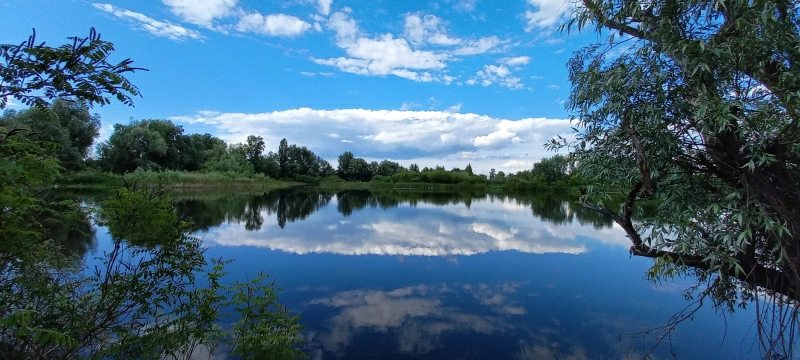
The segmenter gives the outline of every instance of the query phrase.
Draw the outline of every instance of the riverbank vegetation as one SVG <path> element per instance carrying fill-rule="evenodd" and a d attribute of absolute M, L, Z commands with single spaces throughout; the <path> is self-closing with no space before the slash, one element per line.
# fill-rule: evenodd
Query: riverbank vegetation
<path fill-rule="evenodd" d="M 0 126 L 27 132 L 31 138 L 46 146 L 42 149 L 58 159 L 61 170 L 57 183 L 69 186 L 120 186 L 126 183 L 166 187 L 285 186 L 291 183 L 301 183 L 326 187 L 375 188 L 392 187 L 426 189 L 453 187 L 473 187 L 512 191 L 530 191 L 581 186 L 581 182 L 573 176 L 567 156 L 556 155 L 533 164 L 531 169 L 512 174 L 492 171 L 487 175 L 473 173 L 472 165 L 466 164 L 465 168 L 421 167 L 414 163 L 404 166 L 393 160 L 368 161 L 347 151 L 338 156 L 336 167 L 305 146 L 288 143 L 285 138 L 280 141 L 275 151 L 267 150 L 262 136 L 249 135 L 244 143 L 228 143 L 209 134 L 185 134 L 183 128 L 168 120 L 154 119 L 134 121 L 127 125 L 116 124 L 108 140 L 97 144 L 97 152 L 92 155 L 92 146 L 98 137 L 100 120 L 97 115 L 91 115 L 88 108 L 80 103 L 57 99 L 50 106 L 19 111 L 6 111 L 0 118 Z"/>
<path fill-rule="evenodd" d="M 251 281 L 223 285 L 225 261 L 205 259 L 200 239 L 190 235 L 192 220 L 181 218 L 168 199 L 159 192 L 134 187 L 115 189 L 99 208 L 82 207 L 77 202 L 48 196 L 48 189 L 66 173 L 92 168 L 86 154 L 98 133 L 99 119 L 87 111 L 92 105 L 109 103 L 113 98 L 129 105 L 139 92 L 124 76 L 139 69 L 132 66 L 132 61 L 108 62 L 114 47 L 92 30 L 87 38 L 73 38 L 71 43 L 56 48 L 35 42 L 34 36 L 21 44 L 0 44 L 0 110 L 6 106 L 8 96 L 34 107 L 23 112 L 5 112 L 0 122 L 0 273 L 0 358 L 72 359 L 81 358 L 116 359 L 129 358 L 190 359 L 197 351 L 209 354 L 224 354 L 244 358 L 297 358 L 300 329 L 296 318 L 280 305 L 273 285 L 262 274 Z M 69 237 L 90 236 L 96 225 L 107 228 L 114 246 L 90 261 L 83 258 L 80 246 L 70 246 Z M 163 141 L 150 145 L 163 155 Z M 233 321 L 223 322 L 223 313 L 237 315 Z"/>

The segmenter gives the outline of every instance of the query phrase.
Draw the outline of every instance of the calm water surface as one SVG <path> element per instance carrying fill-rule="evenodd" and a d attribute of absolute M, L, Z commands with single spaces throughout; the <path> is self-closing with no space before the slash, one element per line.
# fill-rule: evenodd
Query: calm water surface
<path fill-rule="evenodd" d="M 724 316 L 706 308 L 653 349 L 659 332 L 650 330 L 666 324 L 671 316 L 688 305 L 682 292 L 693 283 L 687 278 L 657 284 L 643 278 L 652 260 L 630 256 L 623 231 L 596 214 L 582 210 L 569 199 L 555 194 L 521 197 L 440 193 L 373 193 L 362 191 L 324 193 L 308 190 L 282 190 L 256 195 L 225 195 L 179 196 L 176 206 L 183 215 L 192 218 L 211 256 L 234 260 L 227 268 L 229 278 L 243 280 L 265 271 L 282 287 L 281 300 L 295 313 L 300 315 L 305 337 L 304 348 L 311 359 L 325 358 L 538 359 L 606 359 L 639 358 L 651 351 L 655 358 L 704 359 L 746 359 L 759 357 L 752 311 L 746 310 Z M 104 229 L 98 229 L 92 253 L 101 254 L 111 243 Z"/>

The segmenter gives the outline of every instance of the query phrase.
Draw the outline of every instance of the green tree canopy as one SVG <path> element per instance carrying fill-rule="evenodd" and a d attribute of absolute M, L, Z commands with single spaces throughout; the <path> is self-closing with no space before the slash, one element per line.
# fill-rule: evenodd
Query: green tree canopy
<path fill-rule="evenodd" d="M 193 146 L 189 136 L 183 135 L 183 128 L 168 120 L 156 119 L 136 121 L 128 125 L 116 124 L 113 132 L 108 141 L 100 146 L 100 162 L 109 170 L 122 173 L 130 172 L 138 168 L 158 170 L 162 169 L 181 170 L 187 168 L 187 163 L 192 164 L 197 162 L 192 155 Z"/>
<path fill-rule="evenodd" d="M 19 112 L 9 111 L 0 119 L 6 128 L 24 128 L 32 139 L 48 143 L 54 146 L 54 154 L 58 159 L 63 167 L 68 170 L 77 170 L 81 168 L 88 154 L 95 137 L 99 134 L 100 120 L 98 115 L 91 115 L 85 105 L 78 102 L 68 101 L 59 98 L 46 108 L 33 108 Z"/>
<path fill-rule="evenodd" d="M 776 292 L 795 300 L 800 299 L 800 127 L 800 17 L 796 3 L 785 1 L 647 1 L 583 0 L 571 25 L 596 25 L 598 30 L 625 40 L 610 47 L 594 45 L 576 53 L 569 64 L 572 92 L 568 106 L 576 113 L 577 131 L 575 142 L 553 142 L 575 148 L 575 164 L 582 176 L 596 183 L 584 199 L 584 204 L 613 218 L 630 236 L 633 253 L 657 258 L 652 275 L 669 274 L 675 264 L 692 266 L 705 277 L 720 273 L 706 294 L 717 294 L 716 300 L 732 305 L 739 299 L 750 299 L 758 291 Z M 657 216 L 638 223 L 631 219 L 646 199 L 659 203 Z M 619 209 L 602 206 L 603 194 L 625 188 L 627 199 Z M 792 350 L 793 338 L 771 339 L 766 343 L 767 356 Z M 798 312 L 791 311 L 790 323 Z"/>

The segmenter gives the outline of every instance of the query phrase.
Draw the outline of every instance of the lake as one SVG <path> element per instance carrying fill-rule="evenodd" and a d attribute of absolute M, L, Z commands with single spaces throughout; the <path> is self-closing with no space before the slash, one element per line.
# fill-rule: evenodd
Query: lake
<path fill-rule="evenodd" d="M 653 260 L 629 255 L 630 244 L 623 231 L 601 216 L 578 207 L 573 198 L 555 193 L 521 196 L 436 192 L 371 192 L 363 190 L 324 192 L 308 189 L 288 189 L 256 194 L 177 194 L 176 209 L 194 222 L 195 232 L 208 248 L 206 255 L 233 260 L 226 268 L 230 280 L 253 278 L 260 272 L 268 273 L 281 289 L 280 300 L 300 318 L 305 340 L 303 347 L 311 359 L 419 358 L 442 359 L 613 359 L 642 357 L 692 359 L 746 359 L 760 357 L 753 311 L 749 309 L 726 315 L 706 306 L 665 338 L 662 330 L 672 316 L 690 305 L 682 293 L 695 282 L 687 278 L 654 283 L 644 277 Z M 106 229 L 98 227 L 87 253 L 87 262 L 113 246 Z"/>

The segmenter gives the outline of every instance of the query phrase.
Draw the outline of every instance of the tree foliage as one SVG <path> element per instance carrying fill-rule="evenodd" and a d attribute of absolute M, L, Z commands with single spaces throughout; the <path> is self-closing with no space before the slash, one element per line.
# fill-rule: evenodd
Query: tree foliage
<path fill-rule="evenodd" d="M 706 294 L 718 294 L 717 302 L 730 305 L 756 298 L 755 293 L 761 289 L 793 301 L 800 299 L 800 133 L 800 18 L 796 4 L 785 1 L 645 1 L 583 0 L 570 26 L 594 24 L 597 30 L 624 39 L 609 46 L 594 45 L 576 53 L 569 64 L 572 91 L 568 106 L 576 113 L 577 133 L 574 142 L 553 141 L 556 147 L 567 145 L 575 150 L 574 162 L 580 174 L 596 183 L 584 199 L 585 205 L 608 215 L 623 227 L 632 241 L 632 253 L 657 258 L 654 275 L 670 274 L 675 265 L 691 265 L 704 276 L 719 274 Z M 791 353 L 793 332 L 786 331 L 764 340 L 767 355 Z M 636 224 L 632 219 L 644 201 L 652 200 L 660 204 L 657 216 Z M 620 209 L 603 206 L 603 195 L 624 188 L 627 197 Z"/>
<path fill-rule="evenodd" d="M 0 277 L 0 299 L 4 305 L 0 313 L 0 350 L 12 358 L 151 358 L 172 359 L 189 358 L 199 347 L 238 354 L 244 358 L 253 358 L 259 354 L 272 354 L 277 358 L 292 359 L 300 355 L 295 346 L 299 340 L 300 328 L 295 317 L 279 304 L 273 286 L 262 277 L 245 283 L 236 282 L 230 287 L 222 286 L 223 262 L 217 260 L 209 262 L 204 258 L 200 239 L 188 235 L 188 224 L 178 217 L 171 203 L 160 193 L 121 189 L 101 206 L 99 216 L 113 236 L 113 248 L 102 257 L 102 264 L 93 271 L 59 257 L 51 243 L 41 242 L 26 248 L 36 251 L 36 256 L 3 263 L 3 271 Z M 231 306 L 239 315 L 239 319 L 230 330 L 220 327 L 220 310 Z M 201 285 L 200 276 L 207 278 L 208 286 Z"/>
<path fill-rule="evenodd" d="M 140 168 L 144 170 L 197 170 L 202 168 L 209 159 L 223 157 L 226 147 L 224 141 L 208 134 L 199 134 L 185 135 L 182 127 L 168 120 L 159 119 L 138 120 L 127 125 L 114 124 L 114 131 L 107 141 L 99 146 L 100 163 L 104 169 L 119 173 L 126 173 Z M 242 153 L 246 160 L 247 154 Z"/>
<path fill-rule="evenodd" d="M 0 358 L 74 359 L 79 358 L 111 359 L 126 358 L 170 359 L 191 358 L 198 347 L 206 347 L 212 355 L 218 349 L 250 358 L 250 352 L 288 358 L 298 358 L 299 327 L 296 319 L 278 304 L 272 284 L 261 281 L 234 284 L 230 289 L 221 285 L 223 261 L 205 261 L 200 239 L 190 236 L 186 221 L 177 215 L 171 203 L 158 193 L 121 189 L 95 214 L 110 231 L 114 247 L 97 258 L 101 265 L 90 269 L 77 257 L 64 250 L 58 239 L 75 230 L 66 224 L 71 216 L 88 222 L 88 214 L 73 201 L 56 201 L 39 195 L 51 185 L 61 169 L 59 159 L 82 160 L 97 131 L 96 123 L 84 106 L 109 103 L 109 95 L 127 104 L 139 92 L 122 75 L 132 71 L 130 59 L 114 66 L 105 61 L 114 45 L 101 40 L 93 30 L 87 39 L 74 38 L 74 43 L 57 48 L 35 45 L 33 37 L 19 46 L 0 45 L 0 109 L 5 106 L 8 95 L 38 108 L 21 113 L 7 113 L 0 124 L 0 273 Z M 130 149 L 133 165 L 179 166 L 186 160 L 180 156 L 206 144 L 216 145 L 213 139 L 201 139 L 190 149 L 181 129 L 166 121 L 147 121 L 123 127 L 105 155 L 127 160 L 120 149 Z M 229 332 L 219 326 L 220 309 L 230 306 L 239 312 L 240 320 Z M 49 107 L 49 100 L 61 96 L 72 97 L 79 105 L 58 101 Z M 205 275 L 209 286 L 203 286 L 198 278 Z M 246 334 L 236 329 L 256 330 Z"/>
<path fill-rule="evenodd" d="M 46 108 L 33 108 L 19 112 L 7 111 L 0 119 L 6 128 L 16 128 L 26 131 L 28 137 L 53 146 L 53 153 L 58 159 L 64 168 L 71 171 L 79 170 L 83 167 L 91 146 L 99 133 L 100 119 L 98 115 L 91 115 L 86 107 L 79 103 L 58 99 Z"/>
<path fill-rule="evenodd" d="M 139 96 L 139 91 L 125 76 L 130 73 L 145 69 L 133 67 L 133 60 L 125 59 L 117 63 L 108 62 L 115 45 L 106 41 L 92 28 L 87 37 L 70 37 L 71 43 L 55 47 L 48 46 L 43 42 L 37 44 L 35 30 L 28 40 L 18 44 L 0 44 L 0 109 L 6 108 L 8 97 L 16 99 L 29 106 L 46 107 L 49 99 L 62 98 L 69 98 L 85 103 L 89 106 L 96 104 L 109 104 L 112 98 L 126 105 L 133 105 L 132 97 Z"/>

